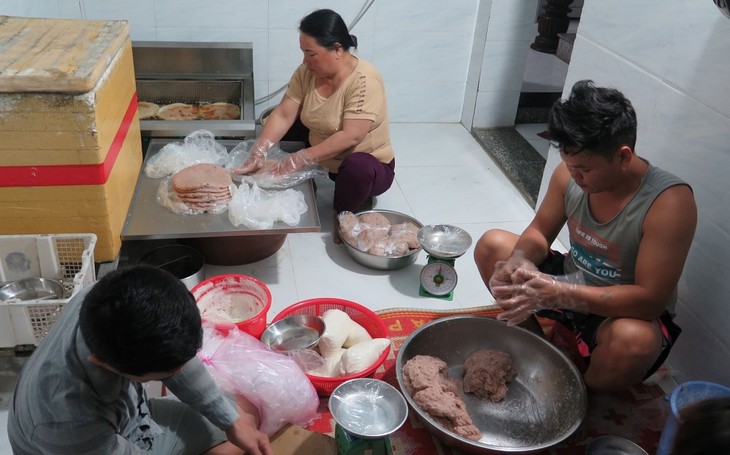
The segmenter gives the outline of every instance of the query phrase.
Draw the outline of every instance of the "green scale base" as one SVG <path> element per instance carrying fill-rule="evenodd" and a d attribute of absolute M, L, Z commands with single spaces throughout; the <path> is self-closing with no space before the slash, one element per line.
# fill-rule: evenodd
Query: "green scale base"
<path fill-rule="evenodd" d="M 426 290 L 422 284 L 420 284 L 419 291 L 420 296 L 440 299 L 448 301 L 452 301 L 454 296 L 454 292 L 453 290 L 447 294 L 441 295 L 436 295 L 432 294 Z M 450 259 L 440 258 L 433 256 L 429 254 L 427 257 L 427 264 L 439 262 L 444 263 L 449 265 L 453 268 L 455 264 L 455 259 Z"/>
<path fill-rule="evenodd" d="M 390 440 L 387 436 L 382 438 L 374 439 L 360 439 L 350 434 L 340 427 L 340 425 L 336 425 L 335 430 L 335 437 L 338 451 L 338 455 L 393 455 L 392 446 Z"/>

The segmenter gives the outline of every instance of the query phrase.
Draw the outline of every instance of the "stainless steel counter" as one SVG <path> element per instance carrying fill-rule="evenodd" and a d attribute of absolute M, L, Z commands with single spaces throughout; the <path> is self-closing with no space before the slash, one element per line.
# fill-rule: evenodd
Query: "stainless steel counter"
<path fill-rule="evenodd" d="M 142 170 L 138 179 L 133 197 L 122 232 L 122 240 L 176 239 L 286 234 L 300 232 L 318 232 L 322 228 L 317 209 L 313 184 L 311 178 L 293 188 L 303 192 L 308 209 L 301 217 L 297 226 L 291 226 L 282 222 L 277 222 L 269 229 L 250 229 L 243 225 L 236 227 L 229 221 L 227 211 L 221 214 L 179 215 L 173 213 L 157 202 L 157 192 L 161 179 L 153 179 L 146 176 Z M 150 139 L 142 169 L 152 157 L 166 144 L 178 139 Z M 302 148 L 302 144 L 294 142 L 281 142 L 280 147 L 286 151 L 295 151 Z M 235 140 L 219 140 L 218 142 L 230 150 L 241 141 Z"/>

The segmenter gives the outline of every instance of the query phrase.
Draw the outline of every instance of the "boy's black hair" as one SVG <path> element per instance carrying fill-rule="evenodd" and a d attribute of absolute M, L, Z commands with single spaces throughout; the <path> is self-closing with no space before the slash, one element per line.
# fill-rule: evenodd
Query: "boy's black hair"
<path fill-rule="evenodd" d="M 169 272 L 151 266 L 139 265 L 114 271 L 101 278 L 85 297 L 80 308 L 79 327 L 86 343 L 95 356 L 121 373 L 138 376 L 150 373 L 168 372 L 180 367 L 194 356 L 202 345 L 202 328 L 200 314 L 193 296 L 181 281 Z"/>
<path fill-rule="evenodd" d="M 564 153 L 575 154 L 584 151 L 611 159 L 621 146 L 628 145 L 633 151 L 636 143 L 637 121 L 635 112 L 631 103 L 620 91 L 611 88 L 597 87 L 589 79 L 575 82 L 568 100 L 557 100 L 550 112 L 548 122 L 548 135 Z"/>
<path fill-rule="evenodd" d="M 345 50 L 350 50 L 350 48 L 357 48 L 357 41 L 356 37 L 350 34 L 344 21 L 340 15 L 331 9 L 320 9 L 311 13 L 303 18 L 300 23 L 299 31 L 314 38 L 319 45 L 329 50 L 333 50 L 338 43 Z"/>

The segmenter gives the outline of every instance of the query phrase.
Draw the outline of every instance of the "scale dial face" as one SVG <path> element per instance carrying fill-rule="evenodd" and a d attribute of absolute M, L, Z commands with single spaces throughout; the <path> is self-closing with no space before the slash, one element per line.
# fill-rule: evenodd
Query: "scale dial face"
<path fill-rule="evenodd" d="M 455 289 L 457 282 L 457 275 L 455 270 L 450 264 L 436 261 L 428 264 L 421 269 L 420 278 L 421 284 L 425 291 L 436 296 L 443 296 L 450 293 Z"/>

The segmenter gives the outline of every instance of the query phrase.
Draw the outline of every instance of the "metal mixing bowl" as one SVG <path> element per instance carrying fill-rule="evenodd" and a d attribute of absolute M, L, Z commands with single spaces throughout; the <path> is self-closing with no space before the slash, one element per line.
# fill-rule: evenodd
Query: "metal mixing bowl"
<path fill-rule="evenodd" d="M 44 278 L 27 278 L 18 280 L 5 285 L 0 288 L 0 301 L 20 300 L 26 302 L 40 300 L 56 300 L 64 298 L 65 290 L 63 285 L 60 281 Z"/>
<path fill-rule="evenodd" d="M 397 356 L 396 367 L 397 379 L 407 401 L 424 426 L 446 444 L 467 452 L 482 453 L 486 450 L 498 452 L 528 452 L 539 451 L 561 442 L 575 431 L 584 419 L 587 407 L 587 392 L 580 373 L 572 362 L 557 348 L 536 334 L 487 317 L 467 316 L 454 316 L 435 320 L 422 326 L 406 338 Z M 508 394 L 502 402 L 494 403 L 469 394 L 462 394 L 469 413 L 483 437 L 478 441 L 469 440 L 445 429 L 419 408 L 405 388 L 402 368 L 407 361 L 417 355 L 429 355 L 440 358 L 447 363 L 449 377 L 461 378 L 464 360 L 474 351 L 485 348 L 503 351 L 510 354 L 518 374 L 508 385 Z"/>
<path fill-rule="evenodd" d="M 304 349 L 309 349 L 316 346 L 325 330 L 325 324 L 321 317 L 311 315 L 299 314 L 289 316 L 275 322 L 268 326 L 261 336 L 261 341 L 272 350 L 283 352 L 291 352 Z"/>
<path fill-rule="evenodd" d="M 408 409 L 406 402 L 401 393 L 391 385 L 383 381 L 369 378 L 359 378 L 346 381 L 335 388 L 329 399 L 329 408 L 335 421 L 346 431 L 352 435 L 364 439 L 371 439 L 382 438 L 394 432 L 403 425 L 407 417 Z"/>
<path fill-rule="evenodd" d="M 346 247 L 348 252 L 353 259 L 360 264 L 373 269 L 382 270 L 393 270 L 403 268 L 415 262 L 422 248 L 413 249 L 404 255 L 400 256 L 381 256 L 373 255 L 363 251 L 345 241 L 343 243 Z M 371 210 L 355 214 L 359 216 L 366 213 L 379 213 L 386 217 L 392 225 L 410 222 L 417 226 L 420 230 L 422 223 L 410 216 L 399 212 L 386 210 Z"/>
<path fill-rule="evenodd" d="M 617 436 L 602 436 L 593 440 L 587 447 L 585 455 L 648 455 L 646 451 L 633 442 L 625 438 Z"/>
<path fill-rule="evenodd" d="M 203 254 L 194 248 L 186 245 L 176 244 L 171 244 L 158 247 L 146 253 L 141 259 L 142 263 L 151 265 L 171 273 L 181 280 L 190 291 L 199 283 L 205 279 L 205 275 L 204 270 L 205 262 Z"/>

